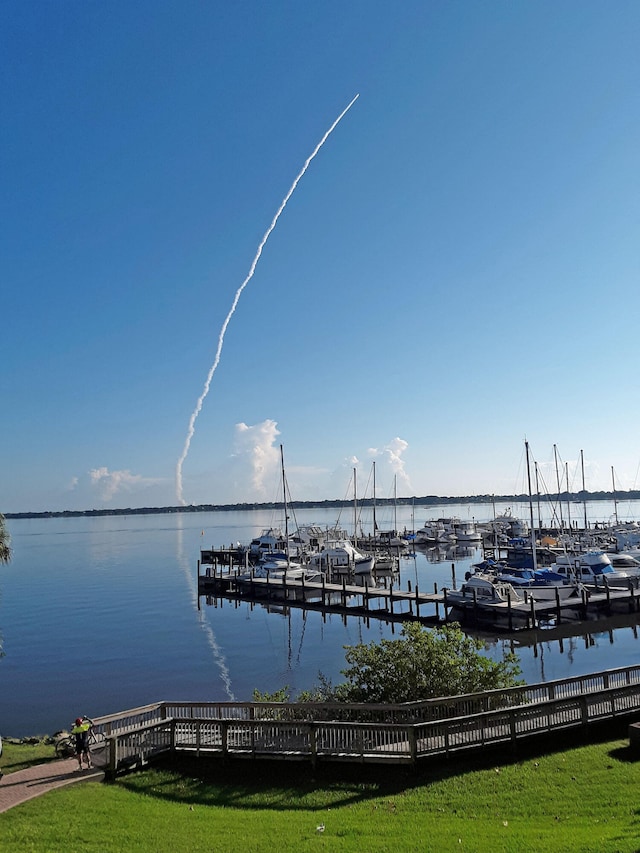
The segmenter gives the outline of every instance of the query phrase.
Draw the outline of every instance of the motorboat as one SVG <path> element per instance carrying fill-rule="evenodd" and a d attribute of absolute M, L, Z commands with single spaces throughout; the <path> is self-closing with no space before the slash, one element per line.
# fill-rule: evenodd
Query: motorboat
<path fill-rule="evenodd" d="M 525 599 L 523 592 L 508 581 L 500 580 L 494 574 L 474 573 L 462 585 L 460 590 L 446 589 L 447 602 L 454 604 L 460 602 L 468 602 L 476 600 L 484 604 L 513 604 L 524 603 Z"/>
<path fill-rule="evenodd" d="M 530 534 L 530 528 L 527 521 L 513 515 L 510 506 L 503 514 L 498 515 L 492 520 L 483 525 L 487 536 L 504 541 L 521 538 L 527 538 Z"/>
<path fill-rule="evenodd" d="M 564 575 L 547 568 L 536 569 L 516 568 L 505 565 L 501 565 L 494 573 L 499 580 L 508 582 L 517 589 L 525 590 L 537 601 L 565 601 L 572 597 L 580 596 L 583 589 L 583 584 Z"/>
<path fill-rule="evenodd" d="M 351 573 L 359 575 L 371 574 L 375 565 L 375 555 L 366 555 L 357 550 L 348 539 L 343 539 L 324 546 L 319 552 L 310 556 L 309 565 L 320 569 L 328 573 L 334 572 L 341 573 Z"/>
<path fill-rule="evenodd" d="M 273 552 L 270 559 L 260 562 L 248 571 L 244 571 L 235 576 L 238 581 L 250 581 L 255 578 L 264 578 L 276 582 L 300 581 L 321 583 L 324 574 L 319 567 L 295 562 L 288 559 L 286 554 L 279 552 Z"/>
<path fill-rule="evenodd" d="M 419 546 L 421 545 L 434 546 L 442 546 L 446 544 L 455 544 L 456 540 L 455 531 L 455 523 L 461 521 L 456 518 L 441 518 L 439 519 L 427 520 L 423 526 L 415 531 L 415 544 Z"/>
<path fill-rule="evenodd" d="M 474 521 L 470 520 L 464 520 L 456 519 L 454 526 L 454 531 L 457 543 L 461 544 L 469 542 L 480 542 L 482 537 Z"/>
<path fill-rule="evenodd" d="M 589 586 L 603 586 L 606 581 L 607 586 L 627 589 L 631 585 L 636 586 L 640 585 L 640 567 L 616 568 L 612 565 L 610 555 L 602 550 L 593 550 L 578 554 L 568 554 L 558 555 L 555 564 L 550 567 L 554 571 L 568 578 L 576 579 Z"/>
<path fill-rule="evenodd" d="M 636 550 L 632 553 L 627 551 L 620 553 L 609 553 L 608 555 L 614 569 L 619 570 L 640 569 L 640 551 Z"/>
<path fill-rule="evenodd" d="M 284 550 L 287 546 L 286 538 L 280 528 L 272 528 L 263 529 L 260 535 L 251 540 L 249 547 L 249 552 L 252 558 L 256 559 L 260 559 L 265 553 Z"/>
<path fill-rule="evenodd" d="M 339 526 L 323 528 L 322 526 L 315 524 L 299 525 L 296 530 L 289 538 L 289 550 L 301 554 L 308 554 L 318 551 L 329 541 L 334 541 L 338 539 L 348 538 L 348 534 Z"/>

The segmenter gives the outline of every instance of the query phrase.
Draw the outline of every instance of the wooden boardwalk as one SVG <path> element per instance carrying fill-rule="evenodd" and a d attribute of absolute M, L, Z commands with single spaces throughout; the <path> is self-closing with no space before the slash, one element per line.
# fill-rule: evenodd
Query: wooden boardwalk
<path fill-rule="evenodd" d="M 632 721 L 640 717 L 640 665 L 569 679 L 476 694 L 395 705 L 359 705 L 304 703 L 211 703 L 161 702 L 95 720 L 98 727 L 105 735 L 108 747 L 108 774 L 113 775 L 135 766 L 141 766 L 162 753 L 184 751 L 200 755 L 257 759 L 305 760 L 314 765 L 321 762 L 415 763 L 423 759 L 503 744 L 513 748 L 522 740 L 572 729 L 585 732 L 594 724 L 620 719 Z"/>

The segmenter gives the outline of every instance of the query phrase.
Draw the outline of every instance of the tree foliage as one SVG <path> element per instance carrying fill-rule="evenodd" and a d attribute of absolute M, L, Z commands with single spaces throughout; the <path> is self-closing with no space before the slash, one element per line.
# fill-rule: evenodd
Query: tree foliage
<path fill-rule="evenodd" d="M 298 695 L 296 702 L 342 702 L 347 703 L 394 704 L 506 688 L 524 683 L 517 679 L 521 671 L 518 656 L 508 652 L 501 661 L 493 661 L 483 653 L 484 645 L 481 640 L 467 636 L 456 622 L 428 630 L 417 623 L 403 623 L 400 638 L 345 647 L 346 668 L 341 671 L 346 681 L 335 686 L 319 672 L 319 683 Z M 290 702 L 289 687 L 285 687 L 272 693 L 253 692 L 254 702 Z"/>
<path fill-rule="evenodd" d="M 0 564 L 4 564 L 9 563 L 11 559 L 10 536 L 6 526 L 4 515 L 0 514 Z"/>
<path fill-rule="evenodd" d="M 262 692 L 255 688 L 254 687 L 252 699 L 253 702 L 276 703 L 286 703 L 290 702 L 290 693 L 288 685 L 287 685 L 273 692 Z"/>
<path fill-rule="evenodd" d="M 335 688 L 336 700 L 347 702 L 378 703 L 399 703 L 508 687 L 521 683 L 516 679 L 520 672 L 517 656 L 510 652 L 501 661 L 493 661 L 481 653 L 485 645 L 478 639 L 467 636 L 456 622 L 428 630 L 417 623 L 404 623 L 400 638 L 345 647 L 347 667 L 341 671 L 347 680 Z"/>

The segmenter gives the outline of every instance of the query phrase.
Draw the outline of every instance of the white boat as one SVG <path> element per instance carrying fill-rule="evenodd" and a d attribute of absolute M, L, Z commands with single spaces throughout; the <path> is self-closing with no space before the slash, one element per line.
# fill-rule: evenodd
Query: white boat
<path fill-rule="evenodd" d="M 508 566 L 500 566 L 493 573 L 499 580 L 508 582 L 517 589 L 524 590 L 537 601 L 565 601 L 573 597 L 580 597 L 583 589 L 583 584 L 578 581 L 570 579 L 563 575 L 546 568 L 533 570 L 524 568 L 516 568 Z"/>
<path fill-rule="evenodd" d="M 609 587 L 628 588 L 630 584 L 637 586 L 640 582 L 640 567 L 631 567 L 623 569 L 618 569 L 613 566 L 609 554 L 601 550 L 594 550 L 574 555 L 565 554 L 557 556 L 556 563 L 549 567 L 561 575 L 579 580 L 586 585 L 592 586 L 596 585 L 601 586 L 606 582 Z"/>
<path fill-rule="evenodd" d="M 493 520 L 488 522 L 485 526 L 489 535 L 495 535 L 508 539 L 527 538 L 530 534 L 530 528 L 529 523 L 525 520 L 514 516 L 509 506 L 502 514 L 496 516 Z"/>
<path fill-rule="evenodd" d="M 617 570 L 640 569 L 640 551 L 634 549 L 634 553 L 627 551 L 620 553 L 609 553 L 608 555 L 613 568 Z"/>
<path fill-rule="evenodd" d="M 330 527 L 325 527 L 315 524 L 307 524 L 305 525 L 299 525 L 296 530 L 289 538 L 289 548 L 292 553 L 303 554 L 309 554 L 320 550 L 325 543 L 339 539 L 348 538 L 347 532 L 337 525 Z"/>
<path fill-rule="evenodd" d="M 309 565 L 320 569 L 328 573 L 352 573 L 360 575 L 369 574 L 373 571 L 375 564 L 375 556 L 363 554 L 356 549 L 349 540 L 344 540 L 330 543 L 315 554 L 310 556 Z"/>
<path fill-rule="evenodd" d="M 263 554 L 257 566 L 262 573 L 267 572 L 273 572 L 285 570 L 289 568 L 294 569 L 300 568 L 302 564 L 293 560 L 288 552 L 284 551 L 270 551 Z"/>
<path fill-rule="evenodd" d="M 322 580 L 322 569 L 318 566 L 294 562 L 288 527 L 288 513 L 287 504 L 288 490 L 285 472 L 283 448 L 280 444 L 284 518 L 285 531 L 283 538 L 281 528 L 271 528 L 263 532 L 261 536 L 253 540 L 250 547 L 250 551 L 253 557 L 258 559 L 258 564 L 249 572 L 244 572 L 238 575 L 238 580 L 243 580 L 258 576 L 266 577 L 276 580 Z"/>
<path fill-rule="evenodd" d="M 468 520 L 463 520 L 457 519 L 454 525 L 454 532 L 457 543 L 461 544 L 463 543 L 481 541 L 481 534 L 478 530 L 474 521 Z"/>
<path fill-rule="evenodd" d="M 480 573 L 476 573 L 467 579 L 459 590 L 447 589 L 446 594 L 448 603 L 465 602 L 471 602 L 475 599 L 485 604 L 506 605 L 509 601 L 513 604 L 523 603 L 525 599 L 523 593 L 511 584 L 505 581 L 498 580 L 496 576 Z"/>
<path fill-rule="evenodd" d="M 249 548 L 251 556 L 258 559 L 268 552 L 285 550 L 286 544 L 286 539 L 281 529 L 272 527 L 273 528 L 264 529 L 259 536 L 252 539 Z"/>
<path fill-rule="evenodd" d="M 436 546 L 451 545 L 455 544 L 456 540 L 454 523 L 461 521 L 456 518 L 441 518 L 437 519 L 427 520 L 423 526 L 415 531 L 415 545 L 421 545 Z"/>
<path fill-rule="evenodd" d="M 271 581 L 277 582 L 290 581 L 301 581 L 319 583 L 323 580 L 323 572 L 317 567 L 295 563 L 290 561 L 288 565 L 286 560 L 277 559 L 259 563 L 247 571 L 242 571 L 236 575 L 236 579 L 241 582 L 249 582 L 255 578 L 266 578 Z"/>
<path fill-rule="evenodd" d="M 422 542 L 431 545 L 436 545 L 462 543 L 481 541 L 482 535 L 473 520 L 463 520 L 458 517 L 442 517 L 438 519 L 427 520 L 422 528 L 416 531 L 415 535 L 418 543 Z"/>

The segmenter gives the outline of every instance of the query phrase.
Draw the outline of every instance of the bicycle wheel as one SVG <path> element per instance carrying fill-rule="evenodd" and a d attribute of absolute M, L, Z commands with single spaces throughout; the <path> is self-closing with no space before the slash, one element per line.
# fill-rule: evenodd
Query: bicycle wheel
<path fill-rule="evenodd" d="M 75 739 L 69 736 L 60 739 L 55 745 L 55 751 L 57 756 L 63 758 L 75 755 Z"/>
<path fill-rule="evenodd" d="M 103 732 L 94 732 L 92 731 L 90 735 L 89 742 L 89 749 L 100 749 L 105 747 L 106 743 L 106 738 Z"/>

